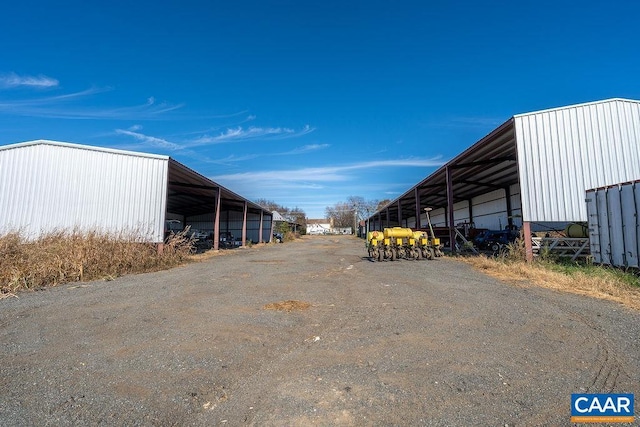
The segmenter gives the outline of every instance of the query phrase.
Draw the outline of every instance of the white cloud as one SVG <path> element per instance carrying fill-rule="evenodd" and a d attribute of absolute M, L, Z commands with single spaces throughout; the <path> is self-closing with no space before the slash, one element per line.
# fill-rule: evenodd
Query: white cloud
<path fill-rule="evenodd" d="M 278 155 L 284 155 L 301 154 L 305 153 L 324 149 L 330 147 L 330 144 L 309 144 L 311 145 L 306 145 L 293 149 L 293 150 L 281 153 L 278 153 Z"/>
<path fill-rule="evenodd" d="M 13 88 L 23 86 L 38 88 L 47 88 L 59 86 L 59 81 L 53 78 L 44 75 L 32 76 L 21 76 L 15 73 L 7 73 L 9 74 L 0 75 L 0 87 L 5 88 Z"/>
<path fill-rule="evenodd" d="M 215 176 L 213 180 L 223 183 L 234 183 L 243 187 L 254 186 L 260 187 L 264 186 L 275 187 L 285 185 L 309 185 L 313 183 L 333 183 L 347 181 L 352 178 L 351 171 L 372 169 L 378 173 L 381 168 L 398 167 L 438 167 L 445 163 L 441 158 L 411 158 L 405 159 L 386 160 L 363 162 L 340 166 L 333 166 L 276 171 L 248 172 Z"/>
<path fill-rule="evenodd" d="M 280 127 L 254 127 L 244 128 L 240 126 L 233 128 L 228 128 L 224 131 L 214 136 L 205 135 L 198 138 L 189 144 L 191 147 L 200 145 L 215 144 L 258 139 L 281 139 L 298 137 L 312 132 L 316 129 L 306 125 L 301 130 L 297 131 L 293 129 Z"/>
<path fill-rule="evenodd" d="M 81 91 L 52 96 L 10 100 L 11 101 L 0 102 L 0 111 L 9 114 L 23 116 L 68 119 L 115 119 L 138 120 L 152 120 L 159 119 L 165 113 L 182 108 L 185 104 L 172 104 L 165 102 L 157 103 L 153 97 L 148 98 L 145 103 L 131 106 L 114 108 L 74 107 L 70 105 L 77 101 L 83 101 L 96 94 L 113 90 L 109 88 L 93 87 Z"/>
<path fill-rule="evenodd" d="M 115 131 L 117 134 L 130 136 L 144 143 L 166 149 L 173 150 L 179 150 L 183 148 L 179 145 L 174 143 L 160 138 L 149 136 L 136 132 L 129 130 L 116 129 Z"/>

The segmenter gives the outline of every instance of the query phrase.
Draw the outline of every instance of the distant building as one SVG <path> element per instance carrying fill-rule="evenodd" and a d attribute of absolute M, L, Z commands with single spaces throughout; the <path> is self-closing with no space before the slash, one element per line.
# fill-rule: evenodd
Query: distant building
<path fill-rule="evenodd" d="M 311 235 L 334 234 L 333 225 L 333 219 L 307 219 L 307 234 Z"/>
<path fill-rule="evenodd" d="M 284 216 L 277 211 L 272 211 L 273 217 L 274 226 L 274 230 L 281 230 L 282 224 L 286 224 L 289 230 L 295 232 L 299 232 L 300 226 L 295 220 L 295 218 L 288 218 Z"/>

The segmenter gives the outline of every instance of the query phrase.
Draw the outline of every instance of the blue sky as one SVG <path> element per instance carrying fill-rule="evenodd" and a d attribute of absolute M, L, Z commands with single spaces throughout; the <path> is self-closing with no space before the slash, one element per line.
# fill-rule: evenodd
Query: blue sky
<path fill-rule="evenodd" d="M 303 208 L 310 218 L 324 217 L 324 208 L 356 195 L 369 199 L 393 199 L 515 114 L 614 97 L 640 99 L 640 2 L 627 1 L 519 1 L 515 2 L 347 1 L 108 1 L 25 1 L 5 3 L 0 14 L 0 141 L 1 145 L 37 139 L 48 139 L 168 155 L 251 200 L 265 198 L 292 208 Z"/>

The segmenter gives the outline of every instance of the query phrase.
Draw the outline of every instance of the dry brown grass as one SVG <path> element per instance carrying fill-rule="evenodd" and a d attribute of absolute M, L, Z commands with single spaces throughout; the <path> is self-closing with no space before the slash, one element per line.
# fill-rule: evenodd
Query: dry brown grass
<path fill-rule="evenodd" d="M 474 257 L 462 257 L 458 259 L 491 276 L 512 284 L 523 286 L 534 285 L 555 290 L 615 301 L 633 309 L 640 310 L 640 287 L 630 285 L 623 280 L 619 271 L 593 266 L 582 268 L 575 268 L 564 271 L 557 271 L 557 267 L 548 262 L 535 262 L 529 263 L 522 261 L 507 261 L 489 258 L 485 256 L 478 256 Z"/>
<path fill-rule="evenodd" d="M 307 309 L 312 306 L 310 303 L 302 301 L 294 300 L 288 300 L 284 301 L 266 304 L 262 309 L 269 310 L 284 311 L 288 312 L 295 311 L 302 311 Z"/>
<path fill-rule="evenodd" d="M 172 236 L 166 244 L 162 253 L 158 253 L 156 245 L 142 242 L 135 236 L 117 236 L 94 232 L 82 233 L 75 231 L 56 231 L 47 234 L 35 241 L 28 241 L 18 232 L 12 232 L 0 237 L 0 295 L 12 295 L 18 291 L 59 285 L 63 283 L 101 279 L 111 279 L 126 274 L 158 270 L 172 267 L 186 260 L 193 247 L 193 242 L 182 233 Z"/>

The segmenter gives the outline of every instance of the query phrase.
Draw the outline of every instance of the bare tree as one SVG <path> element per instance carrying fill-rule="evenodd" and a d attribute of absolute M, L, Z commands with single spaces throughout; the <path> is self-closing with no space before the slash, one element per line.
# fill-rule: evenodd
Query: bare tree
<path fill-rule="evenodd" d="M 378 200 L 366 200 L 360 196 L 349 196 L 347 199 L 347 203 L 351 208 L 357 212 L 357 219 L 361 220 L 369 218 L 377 209 L 379 202 Z"/>
<path fill-rule="evenodd" d="M 360 196 L 349 196 L 346 202 L 337 203 L 333 206 L 326 208 L 325 213 L 327 217 L 334 219 L 334 227 L 352 227 L 357 228 L 359 221 L 369 218 L 377 209 L 380 203 L 378 200 L 367 200 Z"/>
<path fill-rule="evenodd" d="M 350 227 L 354 227 L 354 209 L 347 203 L 341 202 L 337 203 L 333 206 L 325 208 L 325 214 L 328 218 L 332 218 L 334 227 L 343 228 Z"/>
<path fill-rule="evenodd" d="M 383 208 L 388 205 L 391 201 L 390 199 L 384 199 L 380 201 L 379 201 L 374 211 L 375 212 L 382 209 Z"/>

